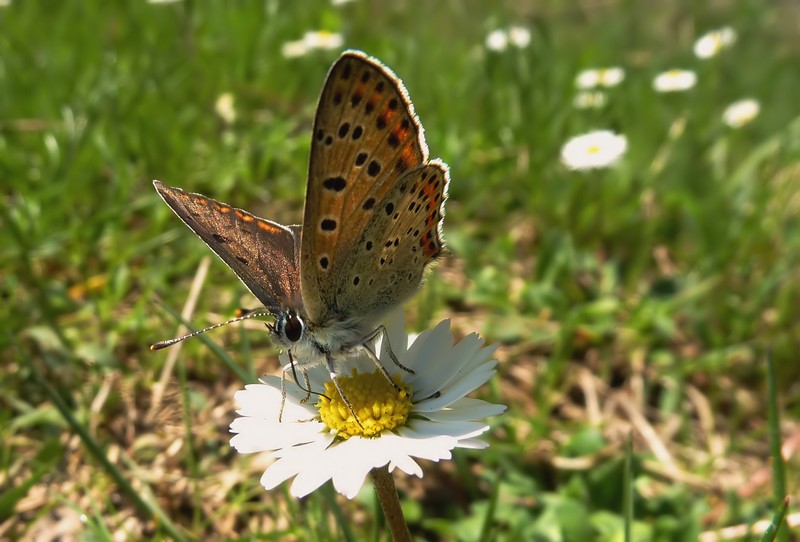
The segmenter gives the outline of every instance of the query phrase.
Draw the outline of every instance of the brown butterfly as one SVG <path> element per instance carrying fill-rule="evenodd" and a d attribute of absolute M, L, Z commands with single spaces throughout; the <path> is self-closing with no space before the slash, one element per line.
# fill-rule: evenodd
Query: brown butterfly
<path fill-rule="evenodd" d="M 155 188 L 172 210 L 229 266 L 275 319 L 268 327 L 275 341 L 288 351 L 294 365 L 301 369 L 324 363 L 335 380 L 337 360 L 364 349 L 388 376 L 369 345 L 385 330 L 379 323 L 383 315 L 418 291 L 426 268 L 443 253 L 442 225 L 449 178 L 449 166 L 438 160 L 429 160 L 423 130 L 403 83 L 381 62 L 358 51 L 347 51 L 332 65 L 321 94 L 314 123 L 303 225 L 283 226 L 214 200 L 154 181 Z M 153 345 L 156 349 L 175 343 L 178 339 Z"/>

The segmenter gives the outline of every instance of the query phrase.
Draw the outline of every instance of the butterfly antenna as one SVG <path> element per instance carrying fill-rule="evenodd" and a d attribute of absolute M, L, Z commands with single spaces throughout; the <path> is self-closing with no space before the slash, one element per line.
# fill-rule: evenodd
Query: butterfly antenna
<path fill-rule="evenodd" d="M 158 342 L 150 346 L 150 350 L 154 351 L 166 348 L 173 345 L 211 330 L 240 321 L 253 318 L 259 316 L 263 316 L 273 314 L 268 310 L 254 310 L 240 309 L 237 311 L 238 317 L 201 329 L 180 337 Z"/>

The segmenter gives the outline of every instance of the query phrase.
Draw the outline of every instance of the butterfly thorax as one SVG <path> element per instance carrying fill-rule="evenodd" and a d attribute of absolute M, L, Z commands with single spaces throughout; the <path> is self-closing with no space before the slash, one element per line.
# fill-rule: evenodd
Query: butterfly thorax
<path fill-rule="evenodd" d="M 285 350 L 289 351 L 296 366 L 302 368 L 317 365 L 329 365 L 330 360 L 339 359 L 353 353 L 364 344 L 364 339 L 373 331 L 375 326 L 366 323 L 363 318 L 329 319 L 324 324 L 316 324 L 307 320 L 306 316 L 293 309 L 278 312 L 274 323 L 269 326 L 270 331 L 274 338 Z"/>

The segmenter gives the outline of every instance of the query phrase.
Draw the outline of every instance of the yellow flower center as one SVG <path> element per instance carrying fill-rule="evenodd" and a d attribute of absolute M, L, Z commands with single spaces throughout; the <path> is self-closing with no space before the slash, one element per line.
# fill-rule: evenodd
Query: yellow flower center
<path fill-rule="evenodd" d="M 402 389 L 398 391 L 379 371 L 360 374 L 354 368 L 350 376 L 338 377 L 338 383 L 352 407 L 352 411 L 344 401 L 332 380 L 325 384 L 325 394 L 316 405 L 319 410 L 322 421 L 341 438 L 347 439 L 353 436 L 378 437 L 383 430 L 391 430 L 400 425 L 405 424 L 412 406 L 410 389 L 398 375 L 394 377 L 396 384 Z"/>
<path fill-rule="evenodd" d="M 593 145 L 589 147 L 588 146 L 587 153 L 592 155 L 597 154 L 601 151 L 601 147 L 597 145 Z"/>

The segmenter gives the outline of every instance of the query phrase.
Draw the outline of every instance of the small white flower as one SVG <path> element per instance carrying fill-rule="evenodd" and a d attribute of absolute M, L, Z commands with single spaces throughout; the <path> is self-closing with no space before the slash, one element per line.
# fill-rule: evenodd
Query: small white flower
<path fill-rule="evenodd" d="M 595 109 L 603 107 L 607 102 L 607 98 L 606 94 L 600 91 L 579 91 L 574 98 L 573 105 L 578 109 Z"/>
<path fill-rule="evenodd" d="M 490 32 L 487 36 L 485 45 L 487 49 L 496 52 L 501 52 L 507 49 L 510 45 L 519 48 L 525 48 L 530 44 L 531 38 L 530 30 L 524 27 L 514 26 L 507 29 L 500 29 Z"/>
<path fill-rule="evenodd" d="M 627 149 L 627 140 L 625 136 L 617 134 L 611 131 L 595 131 L 572 138 L 561 149 L 561 160 L 564 165 L 571 170 L 579 170 L 605 168 L 614 164 L 623 156 Z"/>
<path fill-rule="evenodd" d="M 729 126 L 734 128 L 738 128 L 752 121 L 760 113 L 760 105 L 758 101 L 754 99 L 743 99 L 730 104 L 723 113 L 723 122 Z"/>
<path fill-rule="evenodd" d="M 498 29 L 489 33 L 486 39 L 486 48 L 491 51 L 500 52 L 504 51 L 508 46 L 508 36 L 505 30 Z"/>
<path fill-rule="evenodd" d="M 730 27 L 723 27 L 723 28 L 709 32 L 699 38 L 694 45 L 694 52 L 697 57 L 703 59 L 711 58 L 716 55 L 723 49 L 731 46 L 736 40 L 736 33 L 734 29 Z"/>
<path fill-rule="evenodd" d="M 304 35 L 303 39 L 310 49 L 336 49 L 342 47 L 344 40 L 343 36 L 340 34 L 327 31 L 309 31 Z"/>
<path fill-rule="evenodd" d="M 236 119 L 236 113 L 234 105 L 234 97 L 232 93 L 227 92 L 220 95 L 215 102 L 214 108 L 216 113 L 225 124 L 233 124 Z"/>
<path fill-rule="evenodd" d="M 282 47 L 282 55 L 286 58 L 293 58 L 303 56 L 308 53 L 308 49 L 303 39 L 300 40 L 290 41 L 283 44 Z"/>
<path fill-rule="evenodd" d="M 310 31 L 305 33 L 302 39 L 284 43 L 282 47 L 282 53 L 285 58 L 291 58 L 303 56 L 315 50 L 328 50 L 341 48 L 344 42 L 344 37 L 340 34 L 327 31 Z"/>
<path fill-rule="evenodd" d="M 625 74 L 624 69 L 620 67 L 611 67 L 600 69 L 587 69 L 580 72 L 576 78 L 576 87 L 583 89 L 590 89 L 599 86 L 609 88 L 617 85 L 623 81 Z"/>
<path fill-rule="evenodd" d="M 0 0 L 0 7 L 6 7 L 10 5 L 12 0 Z"/>
<path fill-rule="evenodd" d="M 598 85 L 599 77 L 598 70 L 594 69 L 588 69 L 582 71 L 578 73 L 575 83 L 578 88 L 583 89 L 590 89 L 595 87 Z"/>
<path fill-rule="evenodd" d="M 674 69 L 661 73 L 656 76 L 653 82 L 654 89 L 659 92 L 671 92 L 684 91 L 693 88 L 697 81 L 697 76 L 693 71 L 677 69 Z"/>
<path fill-rule="evenodd" d="M 331 5 L 336 7 L 344 5 L 350 3 L 354 2 L 356 0 L 331 0 Z"/>
<path fill-rule="evenodd" d="M 261 384 L 250 384 L 235 394 L 240 416 L 231 423 L 231 444 L 241 453 L 268 452 L 275 460 L 262 475 L 261 484 L 269 490 L 293 477 L 290 493 L 298 498 L 308 494 L 330 479 L 336 490 L 349 498 L 355 497 L 371 469 L 388 465 L 390 471 L 398 468 L 411 475 L 422 476 L 422 470 L 413 457 L 433 460 L 450 459 L 452 448 L 485 448 L 489 444 L 477 438 L 490 428 L 479 419 L 503 413 L 505 406 L 465 397 L 495 374 L 494 348 L 484 346 L 484 341 L 473 333 L 454 345 L 448 320 L 410 340 L 402 328 L 402 311 L 395 311 L 394 322 L 386 322 L 391 345 L 400 363 L 415 373 L 407 373 L 398 367 L 383 353 L 380 357 L 383 365 L 402 386 L 411 390 L 412 395 L 397 392 L 380 373 L 366 373 L 375 367 L 366 355 L 348 361 L 348 365 L 360 370 L 351 378 L 342 376 L 338 379 L 358 416 L 358 423 L 336 393 L 325 367 L 314 367 L 308 371 L 311 390 L 324 390 L 328 398 L 322 398 L 316 406 L 303 402 L 307 394 L 292 382 L 286 381 L 285 404 L 280 415 L 283 396 L 279 377 L 264 377 Z M 357 435 L 358 427 L 372 438 Z M 384 388 L 375 396 L 374 388 Z M 355 404 L 362 397 L 366 404 Z M 356 388 L 359 393 L 347 393 Z"/>
<path fill-rule="evenodd" d="M 508 39 L 511 44 L 519 48 L 525 48 L 530 44 L 531 38 L 531 33 L 528 28 L 517 26 L 508 28 Z"/>

